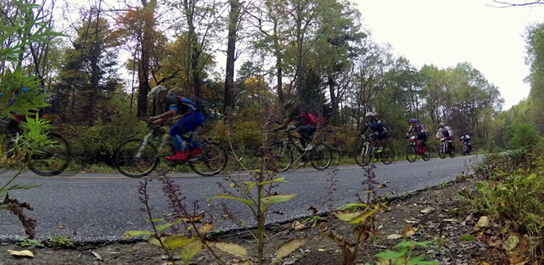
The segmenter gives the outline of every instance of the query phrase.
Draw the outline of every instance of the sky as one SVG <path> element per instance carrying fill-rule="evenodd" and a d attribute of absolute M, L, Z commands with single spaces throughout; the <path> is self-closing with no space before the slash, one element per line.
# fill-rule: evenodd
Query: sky
<path fill-rule="evenodd" d="M 524 78 L 529 74 L 530 68 L 525 64 L 526 50 L 525 32 L 528 25 L 544 22 L 544 6 L 537 6 L 497 8 L 493 0 L 377 0 L 352 0 L 359 8 L 366 28 L 370 29 L 372 38 L 379 43 L 389 43 L 397 56 L 405 56 L 416 68 L 428 64 L 433 64 L 440 68 L 453 67 L 461 62 L 468 62 L 483 74 L 488 81 L 498 87 L 501 95 L 505 100 L 502 110 L 506 110 L 528 96 L 530 89 L 529 84 L 524 82 Z"/>

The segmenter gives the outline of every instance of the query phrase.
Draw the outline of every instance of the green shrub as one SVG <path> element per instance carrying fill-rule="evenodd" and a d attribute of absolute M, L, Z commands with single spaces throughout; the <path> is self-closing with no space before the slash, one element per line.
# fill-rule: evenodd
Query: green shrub
<path fill-rule="evenodd" d="M 507 141 L 507 147 L 511 149 L 515 149 L 522 148 L 526 150 L 529 150 L 537 144 L 540 140 L 540 135 L 537 129 L 534 125 L 527 123 L 517 122 L 508 128 L 509 133 L 509 137 Z"/>

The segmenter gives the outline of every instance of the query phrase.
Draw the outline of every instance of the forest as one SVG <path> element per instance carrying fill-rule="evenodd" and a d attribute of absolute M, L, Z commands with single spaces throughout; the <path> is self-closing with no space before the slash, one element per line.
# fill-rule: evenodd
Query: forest
<path fill-rule="evenodd" d="M 264 126 L 272 111 L 278 120 L 285 115 L 282 105 L 293 99 L 327 120 L 326 140 L 340 156 L 349 156 L 357 134 L 366 126 L 365 113 L 376 112 L 388 129 L 390 137 L 401 151 L 410 118 L 416 118 L 427 127 L 431 138 L 436 134 L 439 123 L 447 123 L 459 138 L 463 132 L 470 134 L 475 149 L 484 151 L 529 146 L 539 142 L 544 123 L 538 119 L 542 106 L 541 85 L 544 48 L 542 44 L 541 25 L 527 29 L 527 56 L 533 69 L 528 78 L 532 87 L 530 96 L 512 109 L 503 111 L 500 90 L 468 61 L 443 69 L 431 63 L 418 68 L 411 64 L 409 58 L 393 56 L 394 47 L 374 42 L 371 31 L 362 26 L 364 19 L 354 3 L 346 0 L 256 0 L 243 2 L 236 0 L 142 1 L 118 3 L 96 0 L 83 5 L 55 0 L 6 0 L 0 4 L 1 50 L 20 49 L 21 53 L 0 65 L 0 76 L 17 69 L 27 76 L 39 79 L 50 94 L 46 99 L 48 106 L 39 112 L 69 138 L 78 165 L 108 165 L 114 149 L 124 140 L 147 133 L 145 120 L 164 111 L 165 107 L 153 102 L 148 92 L 155 86 L 163 85 L 192 100 L 202 99 L 206 112 L 206 134 L 232 147 L 240 156 L 252 157 L 262 143 Z M 18 24 L 29 20 L 39 21 L 43 27 L 61 33 L 48 36 L 43 40 L 25 44 L 22 40 L 41 34 L 41 28 L 34 26 L 23 31 L 15 29 Z M 21 5 L 36 4 L 29 12 L 22 12 Z"/>

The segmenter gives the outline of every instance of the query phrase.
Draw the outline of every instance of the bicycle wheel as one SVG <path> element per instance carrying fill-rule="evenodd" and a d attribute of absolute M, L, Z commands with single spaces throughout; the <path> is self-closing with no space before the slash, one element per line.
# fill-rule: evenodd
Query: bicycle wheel
<path fill-rule="evenodd" d="M 28 162 L 28 166 L 31 171 L 38 175 L 43 176 L 54 176 L 59 174 L 63 172 L 68 166 L 71 160 L 71 153 L 70 146 L 67 140 L 61 135 L 57 133 L 51 132 L 48 135 L 49 140 L 53 142 L 52 145 L 45 148 L 38 153 L 32 155 Z"/>
<path fill-rule="evenodd" d="M 440 145 L 439 156 L 442 160 L 443 159 L 446 157 L 445 148 L 444 144 L 442 144 Z"/>
<path fill-rule="evenodd" d="M 416 161 L 418 155 L 416 151 L 415 146 L 411 145 L 409 145 L 406 150 L 406 157 L 408 161 L 412 163 Z"/>
<path fill-rule="evenodd" d="M 277 173 L 282 173 L 288 171 L 293 161 L 293 155 L 292 151 L 289 147 L 289 145 L 285 146 L 285 149 L 282 142 L 277 142 L 272 145 L 269 153 L 271 158 L 273 162 L 268 164 L 268 168 Z"/>
<path fill-rule="evenodd" d="M 367 155 L 368 149 L 367 151 L 367 146 L 363 145 L 356 149 L 361 151 L 355 154 L 355 160 L 358 165 L 362 167 L 365 167 L 370 162 L 370 158 L 368 154 Z"/>
<path fill-rule="evenodd" d="M 449 154 L 450 158 L 454 158 L 455 156 L 455 152 L 453 148 L 449 150 Z"/>
<path fill-rule="evenodd" d="M 388 165 L 392 163 L 395 159 L 394 152 L 394 150 L 388 146 L 387 146 L 383 148 L 381 154 L 381 160 L 383 164 Z"/>
<path fill-rule="evenodd" d="M 429 146 L 422 146 L 420 147 L 424 150 L 422 154 L 421 155 L 422 159 L 425 161 L 429 161 L 431 156 L 430 151 L 428 147 Z"/>
<path fill-rule="evenodd" d="M 203 141 L 201 144 L 202 152 L 199 156 L 189 159 L 189 163 L 192 169 L 198 174 L 204 176 L 211 176 L 219 174 L 226 165 L 228 160 L 227 152 L 224 147 L 215 142 Z"/>
<path fill-rule="evenodd" d="M 314 146 L 314 147 L 310 152 L 310 157 L 312 166 L 316 169 L 319 170 L 323 170 L 327 169 L 330 165 L 332 161 L 332 153 L 331 149 L 325 144 L 321 143 Z"/>
<path fill-rule="evenodd" d="M 159 158 L 156 147 L 150 142 L 145 145 L 139 157 L 135 157 L 143 143 L 143 139 L 129 139 L 121 144 L 114 153 L 114 163 L 118 171 L 122 174 L 128 177 L 135 178 L 146 176 L 150 174 L 155 169 L 159 162 Z"/>

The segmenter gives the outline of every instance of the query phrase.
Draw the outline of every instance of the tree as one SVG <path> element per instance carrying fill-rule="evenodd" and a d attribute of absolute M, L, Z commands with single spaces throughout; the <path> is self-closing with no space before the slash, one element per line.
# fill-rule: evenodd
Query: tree
<path fill-rule="evenodd" d="M 228 38 L 227 49 L 226 74 L 225 82 L 224 111 L 225 114 L 232 112 L 233 102 L 234 79 L 236 48 L 237 34 L 239 26 L 240 14 L 240 4 L 239 0 L 229 0 L 230 8 L 228 23 L 228 33 L 227 40 Z"/>

